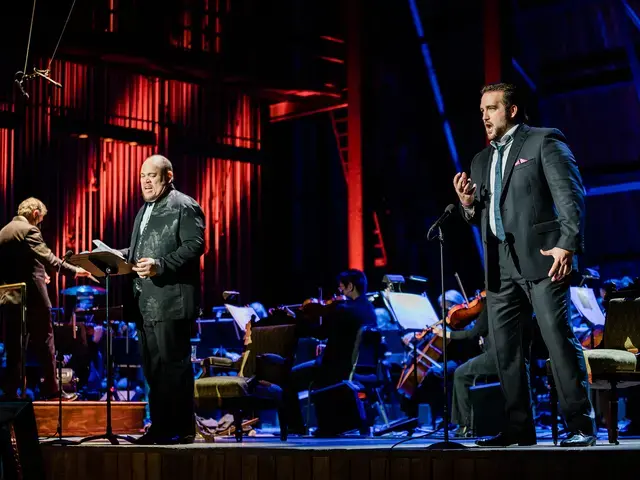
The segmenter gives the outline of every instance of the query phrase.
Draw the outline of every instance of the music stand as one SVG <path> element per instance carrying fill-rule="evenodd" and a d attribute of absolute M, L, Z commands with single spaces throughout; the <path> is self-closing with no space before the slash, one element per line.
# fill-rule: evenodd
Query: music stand
<path fill-rule="evenodd" d="M 127 262 L 125 258 L 114 251 L 99 251 L 101 252 L 85 253 L 74 255 L 69 259 L 69 263 L 83 268 L 97 277 L 105 277 L 105 305 L 106 327 L 107 335 L 106 344 L 107 377 L 106 416 L 106 432 L 103 434 L 86 437 L 80 440 L 78 443 L 84 443 L 90 441 L 102 439 L 106 439 L 113 445 L 119 445 L 118 438 L 132 443 L 134 439 L 129 436 L 114 434 L 112 428 L 111 402 L 112 398 L 111 391 L 113 383 L 113 369 L 111 356 L 112 340 L 112 334 L 109 316 L 109 304 L 110 280 L 112 276 L 128 274 L 132 271 L 132 265 Z"/>
<path fill-rule="evenodd" d="M 402 429 L 412 430 L 418 425 L 419 417 L 418 391 L 419 387 L 418 374 L 418 361 L 419 351 L 417 347 L 418 341 L 415 334 L 438 323 L 438 317 L 429 300 L 426 296 L 409 293 L 395 292 L 383 292 L 383 300 L 385 305 L 397 324 L 401 327 L 403 332 L 412 334 L 412 360 L 413 372 L 408 374 L 413 376 L 415 390 L 411 398 L 412 411 L 408 412 L 411 416 L 395 421 L 389 426 L 375 433 L 376 437 L 392 431 Z"/>

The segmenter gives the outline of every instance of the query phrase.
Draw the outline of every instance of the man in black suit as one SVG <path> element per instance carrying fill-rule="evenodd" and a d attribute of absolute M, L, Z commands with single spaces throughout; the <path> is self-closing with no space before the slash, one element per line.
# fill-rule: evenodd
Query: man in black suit
<path fill-rule="evenodd" d="M 524 110 L 515 87 L 509 84 L 495 84 L 483 87 L 480 109 L 487 136 L 491 144 L 472 159 L 470 179 L 464 172 L 456 174 L 453 182 L 466 219 L 481 226 L 484 248 L 489 322 L 496 349 L 496 360 L 506 400 L 510 428 L 495 437 L 478 441 L 481 446 L 531 445 L 536 443 L 528 369 L 529 338 L 524 333 L 533 309 L 551 359 L 553 372 L 569 433 L 561 446 L 589 446 L 595 444 L 594 412 L 590 401 L 586 367 L 582 350 L 569 325 L 568 304 L 569 277 L 578 253 L 582 252 L 585 209 L 585 193 L 578 167 L 562 133 L 556 129 L 532 128 L 523 123 Z"/>
<path fill-rule="evenodd" d="M 352 269 L 341 273 L 338 277 L 339 290 L 347 299 L 323 309 L 315 304 L 309 304 L 308 309 L 318 308 L 321 310 L 309 316 L 313 318 L 305 318 L 305 312 L 296 316 L 300 337 L 310 336 L 326 339 L 326 346 L 320 356 L 316 359 L 298 365 L 293 368 L 290 388 L 288 390 L 288 410 L 291 416 L 289 423 L 292 432 L 299 433 L 305 430 L 297 395 L 299 392 L 310 388 L 317 389 L 349 379 L 353 366 L 355 345 L 358 333 L 363 326 L 376 327 L 377 319 L 374 308 L 367 298 L 367 278 L 361 270 Z M 322 318 L 322 325 L 313 325 L 318 313 Z"/>
<path fill-rule="evenodd" d="M 65 262 L 53 254 L 44 241 L 39 227 L 47 213 L 47 209 L 43 202 L 32 197 L 23 201 L 18 207 L 17 216 L 0 231 L 0 284 L 27 283 L 27 332 L 29 336 L 29 344 L 41 364 L 43 381 L 41 395 L 43 399 L 58 398 L 59 388 L 57 381 L 54 338 L 51 320 L 51 302 L 49 298 L 46 285 L 48 277 L 46 271 L 63 273 L 70 276 L 81 277 L 89 276 L 89 272 Z M 6 330 L 7 366 L 3 386 L 4 397 L 8 399 L 15 398 L 20 382 L 20 292 L 5 290 L 0 293 L 0 303 L 7 315 Z M 75 400 L 78 396 L 63 392 L 63 401 Z"/>
<path fill-rule="evenodd" d="M 195 200 L 177 191 L 173 184 L 173 169 L 169 160 L 159 155 L 153 155 L 144 162 L 140 176 L 143 197 L 146 203 L 139 211 L 134 223 L 130 247 L 121 251 L 134 265 L 133 269 L 137 276 L 134 280 L 133 290 L 143 359 L 143 371 L 149 386 L 148 400 L 152 425 L 148 432 L 137 441 L 141 444 L 172 444 L 193 442 L 195 433 L 193 396 L 194 380 L 190 356 L 191 326 L 197 315 L 197 299 L 200 281 L 199 263 L 205 247 L 204 235 L 205 225 L 203 212 Z"/>

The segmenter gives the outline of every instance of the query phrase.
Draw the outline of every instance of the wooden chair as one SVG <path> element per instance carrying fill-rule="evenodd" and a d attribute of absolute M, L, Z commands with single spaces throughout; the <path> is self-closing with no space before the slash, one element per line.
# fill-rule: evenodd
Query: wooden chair
<path fill-rule="evenodd" d="M 615 298 L 610 300 L 608 307 L 602 347 L 584 351 L 591 390 L 609 390 L 609 399 L 607 415 L 608 442 L 618 445 L 618 390 L 633 386 L 640 385 L 640 363 L 638 359 L 638 347 L 640 347 L 640 298 Z M 558 440 L 558 428 L 556 419 L 558 418 L 558 398 L 550 366 L 550 360 L 547 360 L 547 369 L 551 386 L 552 430 L 554 445 Z"/>
<path fill-rule="evenodd" d="M 228 409 L 234 415 L 235 437 L 238 442 L 242 441 L 242 422 L 243 414 L 250 409 L 275 406 L 278 410 L 281 440 L 286 442 L 288 422 L 283 400 L 283 392 L 288 384 L 298 342 L 295 325 L 286 325 L 259 327 L 252 327 L 250 323 L 245 341 L 246 349 L 237 363 L 222 357 L 210 357 L 201 361 L 202 372 L 195 382 L 195 395 L 196 409 L 201 410 Z M 211 376 L 211 369 L 216 373 L 228 374 Z"/>

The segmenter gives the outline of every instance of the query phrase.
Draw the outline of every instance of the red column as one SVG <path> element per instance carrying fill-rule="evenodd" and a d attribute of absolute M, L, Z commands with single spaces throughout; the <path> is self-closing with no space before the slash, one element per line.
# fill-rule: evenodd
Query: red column
<path fill-rule="evenodd" d="M 363 200 L 362 171 L 362 154 L 361 93 L 362 43 L 361 39 L 362 25 L 362 17 L 361 0 L 349 0 L 347 6 L 347 62 L 348 114 L 347 122 L 348 132 L 348 176 L 347 180 L 348 222 L 348 241 L 349 267 L 364 270 Z"/>
<path fill-rule="evenodd" d="M 501 25 L 500 0 L 484 0 L 484 56 L 485 78 L 485 83 L 495 83 L 501 81 Z"/>

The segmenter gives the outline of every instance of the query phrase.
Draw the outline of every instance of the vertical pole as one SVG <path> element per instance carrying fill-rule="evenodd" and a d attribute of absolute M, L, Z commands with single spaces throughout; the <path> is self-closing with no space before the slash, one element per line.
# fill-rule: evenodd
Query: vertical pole
<path fill-rule="evenodd" d="M 362 0 L 347 0 L 347 61 L 348 115 L 347 121 L 348 135 L 348 173 L 347 178 L 348 238 L 349 267 L 364 270 L 363 200 L 362 161 L 362 94 L 361 90 L 362 74 Z"/>

